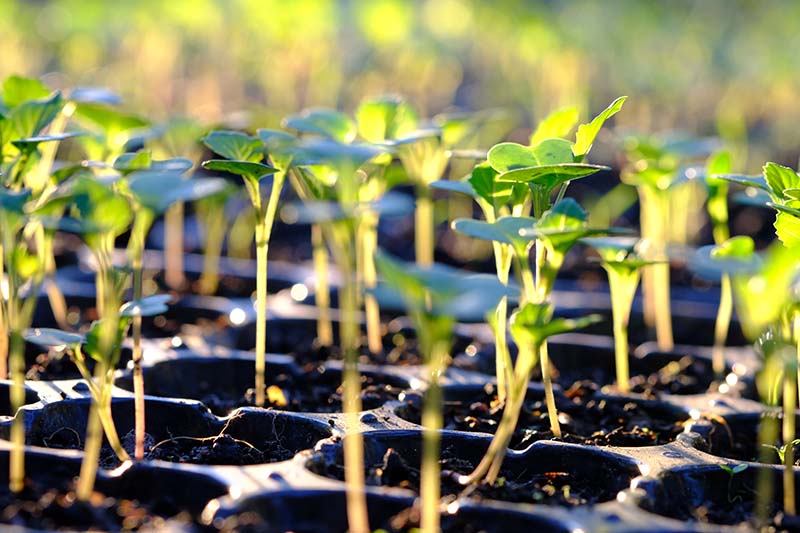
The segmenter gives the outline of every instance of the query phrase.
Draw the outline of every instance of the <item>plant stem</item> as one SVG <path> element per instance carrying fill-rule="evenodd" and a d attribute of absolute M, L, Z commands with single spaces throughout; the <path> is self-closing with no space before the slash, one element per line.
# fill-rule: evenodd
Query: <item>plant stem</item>
<path fill-rule="evenodd" d="M 7 379 L 8 373 L 9 343 L 10 325 L 8 320 L 9 306 L 9 299 L 3 293 L 2 287 L 0 287 L 0 379 Z M 4 278 L 4 257 L 5 249 L 2 242 L 0 242 L 0 284 Z M 11 288 L 9 285 L 6 289 L 10 297 Z"/>
<path fill-rule="evenodd" d="M 784 464 L 783 479 L 784 513 L 792 516 L 796 514 L 795 499 L 794 450 L 795 428 L 795 411 L 797 403 L 797 374 L 793 364 L 788 366 L 784 374 L 782 435 L 784 447 Z"/>
<path fill-rule="evenodd" d="M 374 260 L 374 256 L 377 249 L 377 225 L 378 219 L 376 213 L 364 213 L 359 225 L 362 232 L 360 241 L 362 271 L 364 287 L 368 291 L 375 288 L 377 284 L 377 274 Z M 383 350 L 380 317 L 380 308 L 377 300 L 372 293 L 366 291 L 364 303 L 365 307 L 368 347 L 371 353 L 380 354 Z"/>
<path fill-rule="evenodd" d="M 724 380 L 725 366 L 724 349 L 729 329 L 733 308 L 732 290 L 730 276 L 724 273 L 721 280 L 720 299 L 715 325 L 714 336 L 714 344 L 712 356 L 712 362 L 714 373 L 719 381 Z"/>
<path fill-rule="evenodd" d="M 541 367 L 542 379 L 545 391 L 545 397 L 551 429 L 555 438 L 561 438 L 562 434 L 558 418 L 557 408 L 555 402 L 551 379 L 551 371 L 548 352 L 547 343 L 543 342 L 539 348 L 539 359 Z"/>
<path fill-rule="evenodd" d="M 604 263 L 604 267 L 608 274 L 610 294 L 612 303 L 613 330 L 615 347 L 615 362 L 617 378 L 617 385 L 621 392 L 626 393 L 630 392 L 629 354 L 628 331 L 630 312 L 640 276 L 640 268 L 633 266 L 629 267 L 623 264 L 613 264 Z"/>
<path fill-rule="evenodd" d="M 92 494 L 97 473 L 103 434 L 99 411 L 102 410 L 98 401 L 92 401 L 89 411 L 83 458 L 76 490 L 76 496 L 79 501 L 88 501 Z M 105 378 L 105 372 L 103 363 L 98 362 L 95 371 L 95 378 L 97 382 L 102 382 Z"/>
<path fill-rule="evenodd" d="M 521 256 L 517 252 L 515 255 L 517 266 L 522 282 L 523 292 L 520 304 L 524 304 L 526 302 L 536 302 L 536 285 L 530 266 L 530 260 L 528 255 Z"/>
<path fill-rule="evenodd" d="M 505 295 L 497 305 L 495 320 L 495 359 L 498 401 L 503 405 L 509 393 L 511 378 L 507 374 L 511 372 L 512 364 L 507 341 L 507 327 L 508 301 Z M 513 251 L 509 246 L 493 242 L 494 253 L 498 280 L 507 287 Z"/>
<path fill-rule="evenodd" d="M 670 205 L 668 193 L 651 187 L 640 187 L 643 226 L 642 231 L 644 237 L 650 239 L 653 245 L 653 260 L 658 262 L 652 265 L 644 283 L 646 320 L 650 312 L 655 324 L 658 348 L 663 351 L 671 351 L 674 347 L 671 319 L 670 284 L 670 269 L 667 252 Z"/>
<path fill-rule="evenodd" d="M 145 418 L 144 383 L 142 364 L 143 352 L 142 354 L 141 339 L 142 318 L 139 314 L 132 318 L 132 327 L 133 347 L 132 354 L 135 415 L 135 448 L 134 455 L 137 460 L 142 460 L 144 456 Z M 153 218 L 147 210 L 141 208 L 135 219 L 132 230 L 130 251 L 133 274 L 133 298 L 136 302 L 142 298 L 143 256 L 144 252 L 146 235 Z"/>
<path fill-rule="evenodd" d="M 434 341 L 428 360 L 429 385 L 425 393 L 422 417 L 423 433 L 423 444 L 421 470 L 420 495 L 421 503 L 421 531 L 427 533 L 438 533 L 440 529 L 440 517 L 439 506 L 441 494 L 440 486 L 441 482 L 439 461 L 441 438 L 441 431 L 443 424 L 443 397 L 440 381 L 440 376 L 446 367 L 445 362 L 448 356 L 449 339 Z"/>
<path fill-rule="evenodd" d="M 343 285 L 340 289 L 340 306 L 342 317 L 340 324 L 341 347 L 344 353 L 343 394 L 343 404 L 346 420 L 346 437 L 344 441 L 344 453 L 347 511 L 349 530 L 354 533 L 369 533 L 369 527 L 365 491 L 363 437 L 359 430 L 359 413 L 361 409 L 360 374 L 358 367 L 358 356 L 357 287 L 354 277 L 355 258 L 352 248 L 354 233 L 348 227 L 348 221 L 338 222 L 334 232 L 337 236 L 335 245 L 338 252 L 338 261 L 344 277 Z"/>
<path fill-rule="evenodd" d="M 10 339 L 10 366 L 12 382 L 12 387 L 10 396 L 12 411 L 16 415 L 12 423 L 11 434 L 12 447 L 10 457 L 9 487 L 12 492 L 20 492 L 24 486 L 25 465 L 24 460 L 25 430 L 24 416 L 19 411 L 25 401 L 25 389 L 24 380 L 25 374 L 24 339 L 22 331 L 12 326 Z"/>
<path fill-rule="evenodd" d="M 333 343 L 333 329 L 330 312 L 330 293 L 328 279 L 328 265 L 329 259 L 323 236 L 323 231 L 319 224 L 313 224 L 311 228 L 311 236 L 313 252 L 313 261 L 316 279 L 315 300 L 318 313 L 317 324 L 317 341 L 321 346 L 330 347 Z"/>
<path fill-rule="evenodd" d="M 421 185 L 416 187 L 417 197 L 415 215 L 415 244 L 416 264 L 422 267 L 427 267 L 432 265 L 434 261 L 434 205 L 431 190 L 427 185 Z"/>
<path fill-rule="evenodd" d="M 164 260 L 165 264 L 165 281 L 170 288 L 179 289 L 183 284 L 185 280 L 183 260 L 184 245 L 183 241 L 184 221 L 184 206 L 183 202 L 177 202 L 168 208 L 164 216 L 165 240 Z"/>
<path fill-rule="evenodd" d="M 47 279 L 45 287 L 53 314 L 59 328 L 66 330 L 70 330 L 70 326 L 67 320 L 67 307 L 65 298 L 59 286 L 54 279 L 56 268 L 53 247 L 53 234 L 42 230 L 41 234 L 37 231 L 37 235 L 41 235 L 39 242 L 43 248 L 42 255 L 45 260 L 44 272 Z"/>
<path fill-rule="evenodd" d="M 256 279 L 256 309 L 257 315 L 256 319 L 255 374 L 255 405 L 263 408 L 265 401 L 265 362 L 266 340 L 267 300 L 267 266 L 268 248 L 266 220 L 262 217 L 258 222 L 255 229 L 257 274 Z"/>
<path fill-rule="evenodd" d="M 211 204 L 207 207 L 205 231 L 206 235 L 204 250 L 203 269 L 198 285 L 199 285 L 199 293 L 208 295 L 216 293 L 219 281 L 219 267 L 221 254 L 224 240 L 226 223 L 225 218 L 225 208 L 224 204 L 215 202 L 210 200 Z"/>

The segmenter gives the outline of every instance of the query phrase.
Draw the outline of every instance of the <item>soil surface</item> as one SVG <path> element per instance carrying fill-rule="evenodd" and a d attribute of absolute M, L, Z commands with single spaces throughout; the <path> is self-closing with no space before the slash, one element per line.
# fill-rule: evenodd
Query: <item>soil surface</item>
<path fill-rule="evenodd" d="M 524 472 L 516 478 L 502 476 L 493 486 L 482 482 L 469 495 L 478 499 L 492 499 L 510 502 L 571 506 L 595 503 L 613 499 L 617 492 L 606 479 L 576 479 L 571 473 L 560 471 L 539 473 Z M 366 484 L 376 486 L 391 486 L 419 492 L 420 470 L 393 449 L 389 448 L 380 463 L 371 465 L 366 469 Z M 461 495 L 465 488 L 459 481 L 460 476 L 471 473 L 476 465 L 470 461 L 458 457 L 455 449 L 444 447 L 440 456 L 442 497 Z M 307 466 L 314 473 L 344 481 L 344 469 L 342 463 L 330 463 L 317 454 Z"/>
<path fill-rule="evenodd" d="M 3 524 L 26 527 L 35 530 L 84 530 L 125 531 L 143 529 L 152 531 L 163 530 L 168 527 L 167 519 L 171 519 L 169 525 L 175 526 L 192 527 L 193 521 L 189 513 L 176 508 L 168 502 L 160 501 L 152 505 L 145 505 L 135 500 L 112 498 L 98 492 L 94 492 L 89 502 L 78 502 L 73 491 L 42 487 L 29 482 L 20 494 L 11 494 L 5 485 L 0 492 L 0 506 L 2 513 L 0 520 Z"/>
<path fill-rule="evenodd" d="M 680 417 L 621 398 L 583 398 L 578 394 L 586 391 L 582 388 L 571 389 L 570 403 L 559 405 L 560 422 L 563 435 L 560 440 L 565 442 L 601 446 L 646 446 L 662 444 L 673 441 L 683 430 L 683 422 L 688 416 Z M 453 401 L 444 403 L 444 429 L 474 432 L 494 433 L 502 417 L 503 408 L 490 388 L 474 401 Z M 546 406 L 543 400 L 525 402 L 511 445 L 515 449 L 522 449 L 537 441 L 544 440 L 556 440 L 551 430 Z M 417 397 L 412 397 L 396 410 L 398 416 L 417 424 L 421 423 L 421 400 Z"/>

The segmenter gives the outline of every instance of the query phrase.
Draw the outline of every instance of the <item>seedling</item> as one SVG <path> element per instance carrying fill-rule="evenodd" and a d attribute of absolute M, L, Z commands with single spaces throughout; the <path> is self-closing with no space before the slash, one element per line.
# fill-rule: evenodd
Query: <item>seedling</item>
<path fill-rule="evenodd" d="M 421 531 L 439 531 L 440 473 L 439 460 L 442 423 L 443 400 L 440 377 L 446 370 L 455 322 L 457 318 L 474 320 L 485 315 L 488 310 L 494 308 L 505 292 L 503 285 L 490 276 L 464 276 L 442 266 L 421 267 L 403 264 L 381 253 L 376 258 L 379 271 L 387 286 L 377 288 L 376 293 L 383 302 L 402 303 L 414 323 L 428 375 L 428 386 L 425 392 L 422 420 L 424 426 L 421 475 Z"/>
<path fill-rule="evenodd" d="M 112 328 L 107 326 L 109 318 L 94 322 L 85 336 L 47 328 L 30 330 L 25 336 L 28 341 L 47 347 L 67 352 L 85 380 L 92 396 L 92 404 L 89 415 L 84 448 L 84 456 L 76 490 L 77 499 L 88 502 L 92 495 L 98 467 L 103 432 L 120 460 L 124 462 L 130 460 L 127 452 L 121 445 L 112 416 L 111 405 L 115 370 L 119 359 L 122 340 L 132 318 L 162 314 L 167 310 L 166 304 L 172 297 L 168 295 L 155 295 L 124 304 L 117 312 L 111 314 L 116 322 Z M 90 372 L 86 355 L 95 361 L 94 377 Z M 104 337 L 110 333 L 112 338 Z"/>
<path fill-rule="evenodd" d="M 748 464 L 740 464 L 733 467 L 726 465 L 720 465 L 720 468 L 724 471 L 729 475 L 728 484 L 728 500 L 730 504 L 738 500 L 742 500 L 740 496 L 731 497 L 732 489 L 732 483 L 735 476 L 740 473 L 744 471 L 748 468 Z"/>
<path fill-rule="evenodd" d="M 630 313 L 633 301 L 639 281 L 642 267 L 653 263 L 644 260 L 636 250 L 642 242 L 633 237 L 600 237 L 582 239 L 582 243 L 591 247 L 599 253 L 601 266 L 606 270 L 609 282 L 609 288 L 612 305 L 613 330 L 615 345 L 615 360 L 617 380 L 617 386 L 621 392 L 626 393 L 630 391 L 628 328 Z"/>
<path fill-rule="evenodd" d="M 670 301 L 670 275 L 667 248 L 673 232 L 686 233 L 688 198 L 676 196 L 676 191 L 687 186 L 687 180 L 681 178 L 679 171 L 686 161 L 707 155 L 717 147 L 714 139 L 666 139 L 629 136 L 624 143 L 629 164 L 620 176 L 623 183 L 635 186 L 640 198 L 641 236 L 650 243 L 648 259 L 656 263 L 643 272 L 643 288 L 645 320 L 648 325 L 655 325 L 659 350 L 668 351 L 674 347 Z"/>
<path fill-rule="evenodd" d="M 340 323 L 340 341 L 344 359 L 343 386 L 343 404 L 347 422 L 348 437 L 345 441 L 345 477 L 347 484 L 348 523 L 352 531 L 369 531 L 364 491 L 363 440 L 359 432 L 355 431 L 358 426 L 358 413 L 361 409 L 360 376 L 358 368 L 359 324 L 358 316 L 359 298 L 356 276 L 356 230 L 364 213 L 374 212 L 380 208 L 374 204 L 363 205 L 359 201 L 359 180 L 365 174 L 359 170 L 368 162 L 384 152 L 380 148 L 367 145 L 344 144 L 331 140 L 314 140 L 301 142 L 294 153 L 296 171 L 293 175 L 293 184 L 306 204 L 287 206 L 281 216 L 288 221 L 320 224 L 343 278 L 339 293 L 341 318 Z"/>
<path fill-rule="evenodd" d="M 133 273 L 133 297 L 136 302 L 143 298 L 142 287 L 142 263 L 147 235 L 154 221 L 176 202 L 192 201 L 218 192 L 226 186 L 223 179 L 185 179 L 177 172 L 169 172 L 152 170 L 134 172 L 127 177 L 127 190 L 131 197 L 134 215 L 128 252 Z M 135 402 L 135 458 L 140 461 L 144 455 L 144 439 L 145 435 L 144 386 L 142 367 L 141 326 L 141 315 L 134 315 L 132 323 L 133 347 L 132 361 Z"/>
<path fill-rule="evenodd" d="M 721 293 L 715 328 L 715 341 L 712 356 L 713 369 L 719 380 L 723 379 L 725 370 L 724 346 L 733 309 L 733 298 L 731 282 L 731 276 L 735 274 L 752 268 L 756 259 L 754 252 L 754 243 L 750 237 L 737 236 L 716 245 L 703 247 L 698 250 L 692 266 L 700 274 L 721 279 L 722 285 Z M 716 265 L 709 265 L 713 261 Z"/>
<path fill-rule="evenodd" d="M 795 441 L 795 412 L 798 400 L 797 371 L 800 352 L 800 317 L 792 287 L 797 275 L 798 255 L 800 248 L 787 248 L 776 244 L 761 262 L 753 253 L 749 257 L 743 253 L 731 258 L 719 258 L 701 263 L 706 267 L 730 274 L 734 296 L 745 335 L 754 340 L 758 339 L 766 360 L 762 375 L 759 379 L 759 390 L 767 403 L 776 404 L 779 396 L 776 391 L 782 389 L 783 404 L 782 439 L 785 444 Z M 795 514 L 794 449 L 790 446 L 785 449 L 783 477 L 784 501 L 784 513 Z M 759 477 L 757 490 L 758 498 L 757 507 L 759 514 L 763 515 L 767 512 L 772 495 L 771 473 L 766 471 Z M 759 440 L 763 445 L 774 442 L 777 433 L 766 417 L 761 424 Z M 749 245 L 740 243 L 737 248 L 746 251 Z M 762 453 L 762 460 L 769 461 Z"/>
<path fill-rule="evenodd" d="M 509 328 L 519 350 L 516 362 L 508 400 L 494 437 L 482 461 L 471 474 L 461 479 L 462 484 L 467 485 L 477 482 L 484 477 L 487 482 L 492 483 L 496 481 L 523 405 L 528 388 L 531 374 L 538 359 L 540 363 L 545 384 L 546 401 L 551 427 L 556 437 L 561 436 L 553 391 L 545 372 L 547 361 L 538 357 L 543 353 L 542 347 L 548 337 L 582 328 L 602 320 L 600 315 L 591 315 L 577 319 L 553 318 L 553 306 L 549 303 L 527 302 L 512 314 Z"/>
<path fill-rule="evenodd" d="M 257 270 L 256 287 L 256 309 L 257 313 L 255 354 L 256 358 L 255 400 L 256 406 L 263 406 L 265 401 L 265 368 L 267 301 L 267 266 L 269 241 L 285 176 L 284 172 L 260 162 L 264 160 L 264 147 L 260 140 L 242 133 L 222 131 L 215 131 L 206 136 L 203 141 L 211 150 L 225 158 L 211 160 L 203 162 L 203 167 L 210 170 L 233 173 L 242 177 L 253 207 L 258 215 L 255 230 Z M 260 182 L 263 177 L 272 174 L 276 174 L 266 204 L 262 201 Z"/>

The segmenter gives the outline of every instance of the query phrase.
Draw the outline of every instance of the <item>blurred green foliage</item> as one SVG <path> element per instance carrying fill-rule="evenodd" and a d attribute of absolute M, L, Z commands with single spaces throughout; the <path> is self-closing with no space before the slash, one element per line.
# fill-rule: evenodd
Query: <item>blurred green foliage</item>
<path fill-rule="evenodd" d="M 800 2 L 773 0 L 638 1 L 454 0 L 123 0 L 0 0 L 0 78 L 13 74 L 44 76 L 50 86 L 101 85 L 118 91 L 133 110 L 159 119 L 175 113 L 236 125 L 277 126 L 280 117 L 310 105 L 354 109 L 361 99 L 389 91 L 404 94 L 427 117 L 452 105 L 470 109 L 503 106 L 518 112 L 524 127 L 562 105 L 579 105 L 584 117 L 618 94 L 632 95 L 617 124 L 646 131 L 679 128 L 703 135 L 719 132 L 739 147 L 751 145 L 747 168 L 757 170 L 759 160 L 794 157 L 800 140 L 796 126 L 800 114 L 795 98 L 800 90 L 800 55 L 797 48 Z M 248 109 L 247 117 L 230 113 Z"/>

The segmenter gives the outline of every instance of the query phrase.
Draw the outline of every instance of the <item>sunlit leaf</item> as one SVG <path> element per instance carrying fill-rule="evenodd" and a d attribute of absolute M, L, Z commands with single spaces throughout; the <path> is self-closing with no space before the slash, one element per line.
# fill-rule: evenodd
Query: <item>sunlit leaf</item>
<path fill-rule="evenodd" d="M 51 328 L 36 328 L 27 330 L 24 335 L 26 341 L 47 348 L 53 348 L 57 350 L 61 350 L 79 345 L 83 343 L 84 339 L 82 335 L 63 331 Z"/>
<path fill-rule="evenodd" d="M 623 96 L 618 98 L 613 102 L 590 122 L 579 126 L 576 135 L 576 141 L 572 149 L 573 153 L 576 158 L 581 158 L 589 152 L 596 137 L 605 122 L 620 110 L 628 96 Z"/>
<path fill-rule="evenodd" d="M 355 138 L 357 132 L 356 123 L 345 114 L 337 110 L 321 108 L 313 108 L 305 110 L 298 114 L 290 116 L 284 119 L 283 126 L 301 133 L 317 135 L 344 143 L 351 143 Z"/>
<path fill-rule="evenodd" d="M 131 301 L 124 304 L 120 307 L 120 315 L 124 317 L 145 316 L 154 316 L 165 313 L 168 309 L 167 304 L 173 297 L 167 294 L 158 294 L 145 297 L 138 300 Z"/>
<path fill-rule="evenodd" d="M 579 117 L 578 109 L 574 107 L 564 107 L 553 112 L 540 122 L 530 138 L 529 144 L 532 146 L 539 144 L 543 140 L 551 138 L 565 138 L 576 125 Z"/>
<path fill-rule="evenodd" d="M 29 78 L 25 78 L 18 76 L 9 76 L 4 81 L 2 87 L 2 102 L 9 108 L 13 108 L 18 106 L 27 101 L 41 99 L 49 96 L 52 92 L 40 80 Z"/>
<path fill-rule="evenodd" d="M 401 98 L 394 96 L 384 96 L 379 98 L 363 102 L 356 111 L 356 119 L 360 136 L 367 141 L 374 143 L 404 137 L 417 129 L 418 118 L 413 108 Z"/>

